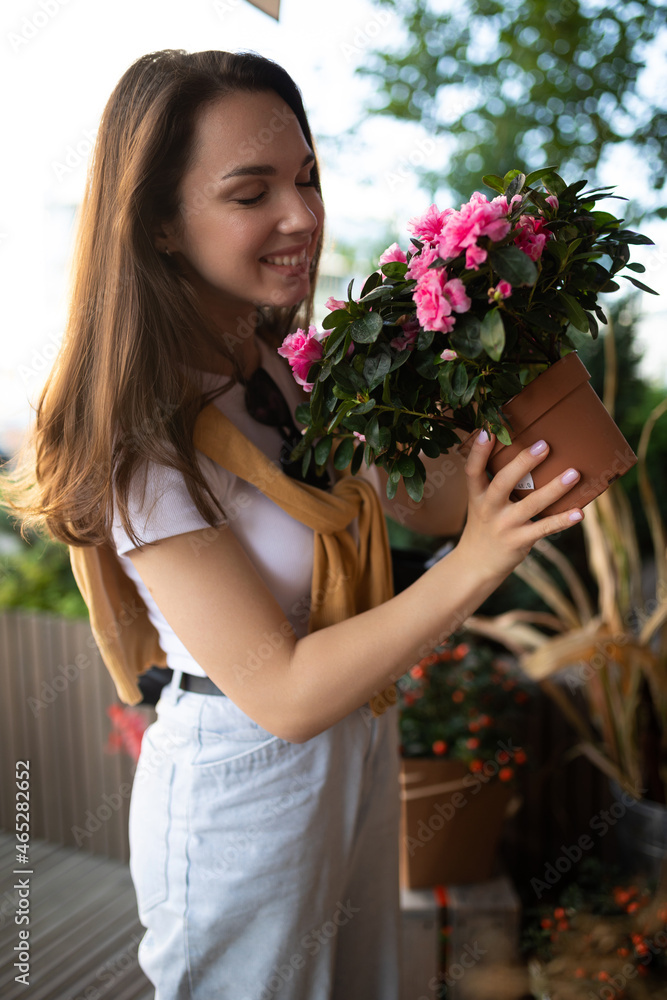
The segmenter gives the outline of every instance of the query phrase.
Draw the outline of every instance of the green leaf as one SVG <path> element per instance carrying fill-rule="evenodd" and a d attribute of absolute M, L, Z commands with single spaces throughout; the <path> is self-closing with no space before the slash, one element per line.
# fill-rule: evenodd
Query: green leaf
<path fill-rule="evenodd" d="M 421 449 L 428 458 L 434 459 L 438 458 L 441 452 L 439 446 L 435 441 L 425 438 L 419 440 L 419 445 Z"/>
<path fill-rule="evenodd" d="M 329 435 L 321 439 L 315 446 L 314 453 L 315 461 L 318 466 L 322 466 L 327 463 L 331 450 L 333 442 L 333 436 Z"/>
<path fill-rule="evenodd" d="M 356 447 L 350 468 L 351 474 L 356 474 L 359 470 L 363 461 L 364 451 L 364 446 L 362 442 Z"/>
<path fill-rule="evenodd" d="M 629 281 L 636 287 L 641 290 L 649 293 L 655 295 L 660 294 L 640 281 L 628 275 L 619 275 Z"/>
<path fill-rule="evenodd" d="M 398 351 L 396 353 L 390 367 L 390 372 L 394 371 L 409 360 L 411 356 L 411 352 L 407 349 Z"/>
<path fill-rule="evenodd" d="M 367 444 L 376 451 L 380 450 L 381 446 L 379 434 L 379 423 L 377 414 L 373 414 L 369 421 L 367 422 L 364 434 Z"/>
<path fill-rule="evenodd" d="M 392 285 L 380 285 L 359 300 L 360 304 L 366 304 L 373 301 L 391 297 L 393 289 Z"/>
<path fill-rule="evenodd" d="M 419 473 L 416 473 L 412 476 L 404 479 L 405 487 L 409 497 L 415 502 L 420 503 L 423 497 L 424 481 Z"/>
<path fill-rule="evenodd" d="M 391 366 L 391 355 L 388 347 L 382 353 L 368 356 L 365 360 L 363 370 L 363 375 L 370 390 L 374 389 L 378 385 L 382 382 L 388 373 Z"/>
<path fill-rule="evenodd" d="M 376 312 L 369 312 L 362 317 L 354 321 L 350 327 L 352 339 L 357 343 L 374 343 L 382 329 L 383 322 L 381 316 Z"/>
<path fill-rule="evenodd" d="M 326 315 L 322 323 L 323 329 L 332 329 L 342 323 L 348 324 L 350 318 L 350 314 L 347 310 L 341 309 L 337 309 Z"/>
<path fill-rule="evenodd" d="M 505 193 L 508 203 L 516 194 L 520 194 L 524 186 L 526 178 L 523 172 L 516 170 L 511 170 L 505 176 L 505 181 L 508 182 Z"/>
<path fill-rule="evenodd" d="M 630 262 L 626 264 L 626 267 L 632 270 L 637 273 L 643 273 L 647 270 L 643 264 L 635 262 Z"/>
<path fill-rule="evenodd" d="M 344 325 L 334 330 L 326 339 L 323 346 L 325 351 L 324 356 L 328 358 L 335 354 L 336 351 L 341 342 L 345 339 L 347 328 L 349 325 L 349 314 L 348 316 L 348 322 Z"/>
<path fill-rule="evenodd" d="M 558 299 L 564 309 L 567 316 L 572 325 L 583 332 L 589 332 L 589 327 L 588 318 L 584 310 L 578 301 L 568 293 L 559 291 L 557 294 Z"/>
<path fill-rule="evenodd" d="M 488 257 L 494 271 L 502 278 L 510 282 L 513 286 L 526 285 L 533 285 L 537 279 L 538 272 L 536 266 L 529 256 L 517 247 L 506 247 L 491 252 Z"/>
<path fill-rule="evenodd" d="M 481 376 L 477 374 L 469 383 L 465 391 L 462 395 L 459 404 L 460 407 L 466 407 L 472 400 L 476 388 Z"/>
<path fill-rule="evenodd" d="M 463 363 L 459 363 L 456 368 L 452 380 L 452 390 L 457 396 L 461 396 L 464 393 L 468 383 L 468 376 L 466 368 Z"/>
<path fill-rule="evenodd" d="M 411 456 L 403 452 L 398 458 L 396 464 L 397 469 L 403 477 L 412 477 L 415 473 L 415 465 Z"/>
<path fill-rule="evenodd" d="M 530 186 L 540 180 L 547 177 L 554 172 L 555 168 L 556 167 L 551 166 L 542 168 L 531 172 L 526 175 L 526 185 Z"/>
<path fill-rule="evenodd" d="M 654 241 L 647 237 L 629 230 L 623 230 L 615 234 L 616 238 L 630 244 L 637 245 L 654 245 Z"/>
<path fill-rule="evenodd" d="M 477 358 L 482 351 L 481 334 L 480 336 L 481 326 L 480 322 L 474 315 L 466 314 L 457 320 L 455 327 L 449 336 L 451 346 L 459 354 L 469 359 Z"/>
<path fill-rule="evenodd" d="M 408 266 L 406 262 L 392 261 L 381 266 L 381 270 L 384 275 L 392 279 L 397 279 L 404 278 Z"/>
<path fill-rule="evenodd" d="M 349 365 L 342 362 L 332 367 L 331 374 L 337 387 L 343 390 L 346 394 L 355 396 L 360 392 L 365 392 L 366 388 L 366 382 L 359 373 Z"/>
<path fill-rule="evenodd" d="M 427 350 L 431 345 L 435 335 L 434 331 L 420 329 L 416 343 L 417 350 Z"/>
<path fill-rule="evenodd" d="M 505 426 L 501 426 L 497 428 L 496 433 L 497 440 L 504 445 L 508 445 L 508 446 L 512 444 L 512 440 L 508 431 Z"/>
<path fill-rule="evenodd" d="M 310 403 L 299 403 L 295 410 L 295 418 L 297 422 L 307 426 L 310 424 L 311 412 Z"/>
<path fill-rule="evenodd" d="M 395 498 L 398 486 L 398 482 L 393 480 L 389 478 L 386 484 L 386 494 L 388 499 L 392 500 Z"/>
<path fill-rule="evenodd" d="M 362 403 L 358 406 L 351 412 L 355 415 L 360 415 L 365 414 L 369 412 L 373 409 L 376 404 L 374 399 L 370 397 L 370 399 Z"/>
<path fill-rule="evenodd" d="M 505 188 L 503 178 L 498 175 L 492 174 L 487 174 L 482 177 L 482 182 L 488 187 L 502 194 L 504 193 Z"/>
<path fill-rule="evenodd" d="M 352 292 L 354 281 L 354 279 L 352 279 L 349 284 L 347 290 L 347 298 L 348 300 L 352 300 Z"/>
<path fill-rule="evenodd" d="M 541 179 L 546 189 L 552 194 L 559 196 L 565 191 L 567 186 L 563 179 L 558 174 L 555 170 L 549 170 Z"/>
<path fill-rule="evenodd" d="M 373 271 L 368 277 L 363 285 L 360 298 L 363 298 L 374 289 L 382 283 L 382 275 L 377 271 Z"/>
<path fill-rule="evenodd" d="M 499 361 L 502 355 L 505 345 L 506 340 L 504 327 L 499 309 L 495 308 L 490 310 L 483 319 L 480 332 L 481 343 L 484 349 L 491 359 L 495 361 Z"/>
<path fill-rule="evenodd" d="M 334 467 L 338 470 L 342 470 L 346 469 L 352 459 L 356 440 L 352 437 L 346 437 L 341 440 L 334 456 Z"/>
<path fill-rule="evenodd" d="M 433 381 L 437 380 L 439 373 L 438 368 L 434 365 L 433 354 L 429 351 L 412 351 L 412 362 L 415 370 L 421 375 L 423 379 Z"/>

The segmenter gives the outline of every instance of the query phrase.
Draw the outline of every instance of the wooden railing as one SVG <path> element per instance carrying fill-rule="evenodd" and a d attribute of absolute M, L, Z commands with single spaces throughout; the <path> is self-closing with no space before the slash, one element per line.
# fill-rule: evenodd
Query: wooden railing
<path fill-rule="evenodd" d="M 120 704 L 112 681 L 100 657 L 87 622 L 66 620 L 43 614 L 8 611 L 0 614 L 0 685 L 3 723 L 0 727 L 0 756 L 3 764 L 0 785 L 0 828 L 14 831 L 14 761 L 31 760 L 31 834 L 56 844 L 75 846 L 122 861 L 128 861 L 128 815 L 134 763 L 128 752 L 110 753 L 105 749 L 112 727 L 106 708 Z M 520 881 L 542 871 L 543 864 L 560 856 L 562 843 L 573 844 L 581 833 L 590 832 L 590 819 L 610 802 L 606 780 L 583 759 L 561 767 L 559 760 L 571 741 L 566 723 L 546 696 L 531 709 L 526 743 L 534 747 L 537 766 L 523 783 L 524 807 L 505 827 L 504 854 L 507 867 Z M 607 858 L 614 857 L 614 835 L 596 841 L 596 849 Z M 153 708 L 143 707 L 147 723 L 156 719 Z"/>
<path fill-rule="evenodd" d="M 0 614 L 0 688 L 2 700 L 2 724 L 0 728 L 0 756 L 2 760 L 2 779 L 0 783 L 0 828 L 13 832 L 15 823 L 14 763 L 26 760 L 30 761 L 30 835 L 61 845 L 77 847 L 123 861 L 129 858 L 127 829 L 129 802 L 135 764 L 128 752 L 110 752 L 106 748 L 113 727 L 106 708 L 119 702 L 113 683 L 99 655 L 88 622 L 67 620 L 44 614 L 10 611 Z M 152 708 L 142 707 L 148 723 L 156 717 Z"/>

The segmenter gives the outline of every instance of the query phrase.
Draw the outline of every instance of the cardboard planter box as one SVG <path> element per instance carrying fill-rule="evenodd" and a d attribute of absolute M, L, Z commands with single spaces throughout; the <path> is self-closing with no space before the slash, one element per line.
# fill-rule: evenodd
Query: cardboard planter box
<path fill-rule="evenodd" d="M 488 779 L 470 773 L 466 766 L 458 762 L 421 758 L 407 758 L 402 761 L 400 777 L 401 815 L 400 846 L 400 878 L 402 887 L 413 889 L 441 885 L 458 885 L 488 880 L 493 873 L 497 846 L 507 808 L 512 798 L 513 790 L 494 777 Z"/>

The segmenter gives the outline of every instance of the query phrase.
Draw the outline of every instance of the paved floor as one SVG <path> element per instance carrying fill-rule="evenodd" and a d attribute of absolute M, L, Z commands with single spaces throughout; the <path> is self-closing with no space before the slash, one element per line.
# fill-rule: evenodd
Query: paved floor
<path fill-rule="evenodd" d="M 0 996 L 5 1000 L 143 1000 L 153 1000 L 154 990 L 137 964 L 137 947 L 143 931 L 138 919 L 134 892 L 127 865 L 80 849 L 57 846 L 41 840 L 31 840 L 28 866 L 16 862 L 16 837 L 6 832 L 0 832 Z M 23 971 L 13 965 L 19 960 L 20 930 L 28 928 L 29 932 L 29 987 L 14 978 Z M 29 923 L 16 923 L 17 908 L 20 917 L 28 913 Z M 25 888 L 15 888 L 21 881 L 27 884 Z"/>

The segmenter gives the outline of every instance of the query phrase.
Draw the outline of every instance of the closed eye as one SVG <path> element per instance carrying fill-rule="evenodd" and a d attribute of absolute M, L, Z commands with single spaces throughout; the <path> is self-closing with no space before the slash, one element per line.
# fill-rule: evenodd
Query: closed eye
<path fill-rule="evenodd" d="M 264 196 L 266 192 L 262 192 L 256 196 L 252 198 L 244 199 L 235 199 L 236 203 L 248 206 L 253 205 L 259 203 Z"/>

